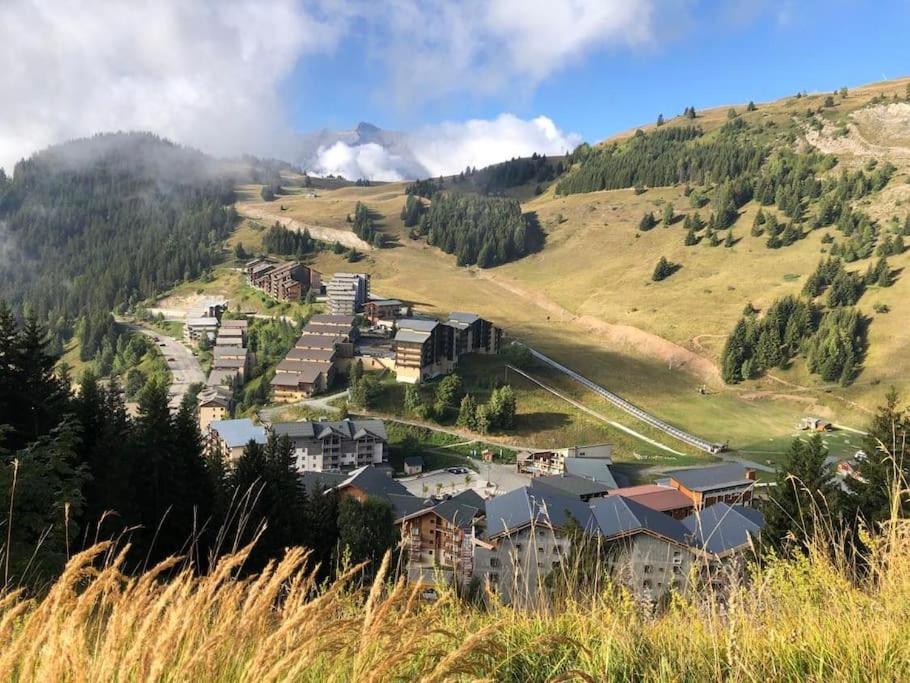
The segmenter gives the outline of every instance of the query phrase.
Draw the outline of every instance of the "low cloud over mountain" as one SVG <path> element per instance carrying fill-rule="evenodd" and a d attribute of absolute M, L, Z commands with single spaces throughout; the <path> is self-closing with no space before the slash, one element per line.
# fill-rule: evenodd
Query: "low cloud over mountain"
<path fill-rule="evenodd" d="M 321 175 L 341 175 L 350 179 L 365 178 L 373 180 L 400 180 L 454 174 L 470 166 L 482 167 L 518 156 L 527 156 L 533 153 L 562 154 L 579 144 L 581 137 L 561 130 L 545 115 L 527 121 L 510 114 L 502 114 L 495 119 L 448 123 L 424 127 L 409 133 L 386 131 L 367 123 L 360 123 L 355 129 L 347 131 L 322 130 L 304 137 L 296 162 L 311 172 Z"/>

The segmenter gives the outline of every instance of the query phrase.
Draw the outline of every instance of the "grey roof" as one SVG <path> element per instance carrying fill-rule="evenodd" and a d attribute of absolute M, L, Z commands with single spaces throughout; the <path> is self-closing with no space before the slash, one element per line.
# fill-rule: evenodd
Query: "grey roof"
<path fill-rule="evenodd" d="M 397 326 L 399 330 L 404 329 L 422 332 L 431 332 L 440 324 L 438 320 L 433 319 L 415 318 L 404 318 L 397 321 Z"/>
<path fill-rule="evenodd" d="M 320 376 L 328 367 L 323 364 L 309 363 L 293 361 L 283 361 L 276 367 L 276 373 L 270 383 L 273 386 L 296 386 L 300 383 L 311 384 L 317 382 Z"/>
<path fill-rule="evenodd" d="M 219 329 L 219 336 L 234 337 L 238 337 L 242 336 L 245 332 L 245 328 L 237 326 L 227 326 L 222 324 Z"/>
<path fill-rule="evenodd" d="M 532 524 L 557 527 L 565 525 L 572 518 L 584 529 L 592 528 L 593 520 L 590 507 L 579 499 L 542 490 L 533 490 L 528 487 L 523 487 L 493 498 L 486 502 L 487 531 L 486 536 L 491 538 L 512 531 L 516 531 Z"/>
<path fill-rule="evenodd" d="M 326 335 L 349 334 L 352 328 L 338 326 L 330 324 L 314 323 L 310 322 L 301 331 L 301 335 Z"/>
<path fill-rule="evenodd" d="M 448 522 L 460 528 L 470 528 L 475 518 L 482 515 L 482 511 L 474 506 L 468 505 L 453 498 L 451 498 L 440 503 L 433 508 L 433 511 Z"/>
<path fill-rule="evenodd" d="M 558 474 L 549 476 L 535 477 L 531 482 L 532 489 L 538 489 L 551 490 L 557 493 L 579 497 L 603 496 L 610 490 L 608 486 L 591 479 L 571 474 Z"/>
<path fill-rule="evenodd" d="M 348 478 L 337 485 L 338 489 L 350 486 L 355 486 L 369 495 L 382 497 L 390 495 L 401 495 L 414 497 L 404 486 L 384 472 L 368 465 L 352 471 L 348 474 Z"/>
<path fill-rule="evenodd" d="M 404 302 L 400 300 L 396 299 L 371 299 L 365 303 L 369 304 L 373 304 L 379 306 L 400 306 L 404 304 Z"/>
<path fill-rule="evenodd" d="M 252 441 L 261 444 L 266 444 L 266 433 L 264 427 L 255 425 L 249 418 L 214 421 L 209 424 L 209 429 L 218 433 L 229 448 L 241 447 Z"/>
<path fill-rule="evenodd" d="M 336 433 L 349 439 L 360 438 L 361 433 L 368 433 L 387 441 L 387 435 L 384 422 L 380 420 L 355 420 L 348 419 L 340 421 L 306 421 L 282 423 L 275 423 L 270 428 L 279 436 L 286 434 L 292 438 L 320 438 L 322 434 Z"/>
<path fill-rule="evenodd" d="M 248 321 L 245 319 L 232 319 L 222 318 L 221 323 L 221 327 L 224 329 L 235 328 L 246 329 L 248 326 Z"/>
<path fill-rule="evenodd" d="M 424 463 L 423 456 L 409 456 L 404 458 L 404 464 L 410 466 L 418 466 L 422 467 Z"/>
<path fill-rule="evenodd" d="M 382 497 L 392 505 L 396 520 L 399 520 L 431 505 L 431 503 L 426 499 L 408 493 L 406 494 L 386 494 Z M 389 478 L 386 474 L 381 475 Z"/>
<path fill-rule="evenodd" d="M 564 465 L 566 473 L 596 481 L 611 489 L 616 489 L 618 485 L 610 469 L 611 459 L 604 458 L 576 457 L 568 457 L 564 459 Z"/>
<path fill-rule="evenodd" d="M 246 357 L 248 352 L 245 348 L 232 345 L 215 345 L 212 350 L 214 358 L 217 358 L 227 356 L 235 357 L 237 356 Z"/>
<path fill-rule="evenodd" d="M 430 332 L 415 331 L 409 330 L 398 329 L 394 338 L 396 342 L 415 343 L 424 343 L 430 336 Z"/>
<path fill-rule="evenodd" d="M 212 369 L 206 381 L 206 385 L 211 387 L 223 385 L 225 381 L 232 382 L 234 377 L 238 374 L 236 370 L 222 369 Z"/>
<path fill-rule="evenodd" d="M 214 369 L 238 369 L 246 367 L 246 359 L 229 358 L 221 356 L 223 357 L 217 357 L 213 359 L 212 364 Z"/>
<path fill-rule="evenodd" d="M 197 401 L 200 406 L 211 405 L 218 405 L 224 407 L 229 407 L 232 397 L 229 391 L 223 387 L 209 387 L 200 391 L 197 396 Z"/>
<path fill-rule="evenodd" d="M 764 516 L 761 512 L 753 508 L 723 503 L 716 503 L 683 519 L 682 524 L 689 530 L 691 542 L 714 554 L 723 554 L 747 546 L 753 537 L 761 531 L 765 524 Z"/>
<path fill-rule="evenodd" d="M 470 324 L 480 319 L 478 315 L 474 313 L 462 312 L 453 312 L 449 314 L 449 321 Z"/>
<path fill-rule="evenodd" d="M 702 491 L 739 485 L 753 484 L 752 480 L 747 478 L 745 466 L 737 462 L 731 462 L 712 466 L 677 470 L 666 472 L 666 476 L 675 480 L 692 491 Z"/>
<path fill-rule="evenodd" d="M 605 538 L 624 536 L 644 531 L 651 532 L 682 545 L 688 545 L 689 531 L 681 522 L 669 516 L 621 496 L 610 496 L 591 503 L 593 514 L 600 531 Z"/>
<path fill-rule="evenodd" d="M 298 476 L 300 480 L 307 492 L 314 493 L 331 489 L 347 479 L 348 474 L 339 472 L 321 472 L 305 471 Z"/>
<path fill-rule="evenodd" d="M 466 489 L 450 499 L 464 504 L 472 506 L 485 513 L 486 502 L 474 489 Z"/>

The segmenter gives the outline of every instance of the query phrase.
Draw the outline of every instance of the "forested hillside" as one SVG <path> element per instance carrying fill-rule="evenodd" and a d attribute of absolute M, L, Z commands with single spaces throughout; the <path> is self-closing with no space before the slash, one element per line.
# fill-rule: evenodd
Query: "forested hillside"
<path fill-rule="evenodd" d="M 16 304 L 26 303 L 47 323 L 56 339 L 69 337 L 77 317 L 93 311 L 107 312 L 120 305 L 138 302 L 182 280 L 198 276 L 219 260 L 220 244 L 234 226 L 233 181 L 201 153 L 177 146 L 148 133 L 101 135 L 52 147 L 16 165 L 12 178 L 0 178 L 0 296 Z"/>

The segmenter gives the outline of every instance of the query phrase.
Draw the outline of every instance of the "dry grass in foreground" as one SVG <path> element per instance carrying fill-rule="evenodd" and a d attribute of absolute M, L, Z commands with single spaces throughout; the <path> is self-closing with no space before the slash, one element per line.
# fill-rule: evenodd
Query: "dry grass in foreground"
<path fill-rule="evenodd" d="M 606 591 L 591 600 L 571 601 L 546 611 L 523 612 L 504 607 L 482 608 L 466 605 L 449 596 L 427 606 L 409 586 L 388 582 L 384 565 L 372 586 L 360 587 L 356 568 L 326 587 L 317 585 L 302 550 L 292 548 L 281 561 L 252 579 L 234 578 L 246 553 L 226 557 L 210 575 L 198 577 L 172 560 L 136 577 L 124 576 L 110 546 L 100 545 L 75 557 L 45 596 L 33 601 L 16 592 L 0 596 L 0 679 L 14 681 L 217 681 L 554 680 L 777 681 L 782 680 L 867 681 L 910 680 L 910 523 L 901 521 L 875 541 L 871 573 L 857 586 L 844 569 L 821 552 L 804 559 L 776 561 L 762 570 L 749 587 L 735 589 L 726 604 L 712 598 L 691 601 L 679 596 L 661 615 L 651 615 L 617 591 Z"/>

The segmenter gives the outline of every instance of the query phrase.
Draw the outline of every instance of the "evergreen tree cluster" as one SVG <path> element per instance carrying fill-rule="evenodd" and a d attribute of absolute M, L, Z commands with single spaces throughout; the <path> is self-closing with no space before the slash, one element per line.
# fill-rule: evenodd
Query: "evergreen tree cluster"
<path fill-rule="evenodd" d="M 231 470 L 219 456 L 205 457 L 192 394 L 188 396 L 174 414 L 169 407 L 168 386 L 152 380 L 140 393 L 137 417 L 129 416 L 117 380 L 103 386 L 90 371 L 82 378 L 78 391 L 70 394 L 68 382 L 54 373 L 56 357 L 48 353 L 47 335 L 33 314 L 19 321 L 7 304 L 0 300 L 0 525 L 5 530 L 0 556 L 4 570 L 8 559 L 10 583 L 40 588 L 60 572 L 67 557 L 98 541 L 113 540 L 123 547 L 128 543 L 127 567 L 142 570 L 172 555 L 184 556 L 193 567 L 205 571 L 213 557 L 253 541 L 261 533 L 243 572 L 261 570 L 268 561 L 279 558 L 287 547 L 307 546 L 326 577 L 346 558 L 354 562 L 378 559 L 396 540 L 390 509 L 384 503 L 368 501 L 355 508 L 320 490 L 308 491 L 300 485 L 290 441 L 271 434 L 265 444 L 250 442 Z"/>
<path fill-rule="evenodd" d="M 853 307 L 835 308 L 824 312 L 810 301 L 792 296 L 787 296 L 774 302 L 762 319 L 747 314 L 739 320 L 727 340 L 721 356 L 722 376 L 726 383 L 735 383 L 758 376 L 765 371 L 776 367 L 784 369 L 797 354 L 804 356 L 810 371 L 821 376 L 824 381 L 837 381 L 845 385 L 852 381 L 865 352 L 866 340 L 866 322 L 862 315 Z"/>
<path fill-rule="evenodd" d="M 52 147 L 18 163 L 12 176 L 0 181 L 0 223 L 4 223 L 7 249 L 0 263 L 0 296 L 17 307 L 27 302 L 55 336 L 64 340 L 79 316 L 96 311 L 108 312 L 119 306 L 139 302 L 183 280 L 199 276 L 220 261 L 221 244 L 233 228 L 236 219 L 232 179 L 219 171 L 211 160 L 196 151 L 180 147 L 149 134 L 107 134 Z M 86 353 L 94 353 L 98 346 L 90 344 Z"/>
<path fill-rule="evenodd" d="M 301 259 L 317 250 L 318 244 L 310 235 L 308 230 L 298 231 L 289 229 L 277 222 L 268 229 L 263 237 L 263 247 L 268 253 L 294 257 Z"/>
<path fill-rule="evenodd" d="M 425 211 L 425 207 L 422 201 L 414 194 L 408 194 L 400 215 L 404 226 L 409 228 L 417 226 L 421 217 Z"/>
<path fill-rule="evenodd" d="M 588 146 L 576 148 L 571 158 L 576 167 L 559 181 L 556 188 L 557 194 L 570 194 L 637 186 L 667 186 L 679 183 L 691 183 L 701 185 L 757 174 L 766 155 L 765 149 L 734 134 L 721 135 L 710 142 L 702 141 L 703 133 L 700 128 L 692 126 L 662 127 L 649 134 L 637 135 L 620 145 L 616 143 L 594 149 Z"/>
<path fill-rule="evenodd" d="M 353 231 L 357 237 L 374 246 L 381 248 L 384 243 L 384 236 L 378 229 L 374 220 L 373 214 L 366 204 L 358 201 L 355 207 L 352 223 L 353 223 Z"/>
<path fill-rule="evenodd" d="M 455 254 L 459 266 L 477 265 L 486 268 L 518 259 L 540 249 L 544 241 L 544 235 L 536 219 L 522 214 L 520 204 L 514 199 L 487 197 L 472 194 L 460 195 L 441 193 L 436 195 L 420 226 L 419 234 L 426 235 L 427 243 L 437 246 L 447 253 Z"/>
<path fill-rule="evenodd" d="M 434 179 L 428 179 L 415 181 L 407 185 L 405 189 L 405 194 L 419 196 L 430 200 L 436 193 L 442 189 L 442 183 Z"/>
<path fill-rule="evenodd" d="M 497 194 L 507 189 L 524 185 L 530 183 L 546 183 L 552 181 L 564 171 L 564 165 L 562 160 L 553 162 L 545 155 L 534 153 L 529 157 L 515 158 L 474 171 L 470 176 L 461 175 L 456 177 L 456 183 L 469 178 L 477 191 L 483 194 Z"/>
<path fill-rule="evenodd" d="M 510 385 L 504 385 L 493 389 L 487 403 L 478 403 L 472 394 L 467 394 L 462 397 L 459 407 L 456 424 L 461 427 L 478 433 L 485 434 L 496 431 L 508 431 L 514 428 L 517 405 L 517 401 L 514 391 Z"/>

